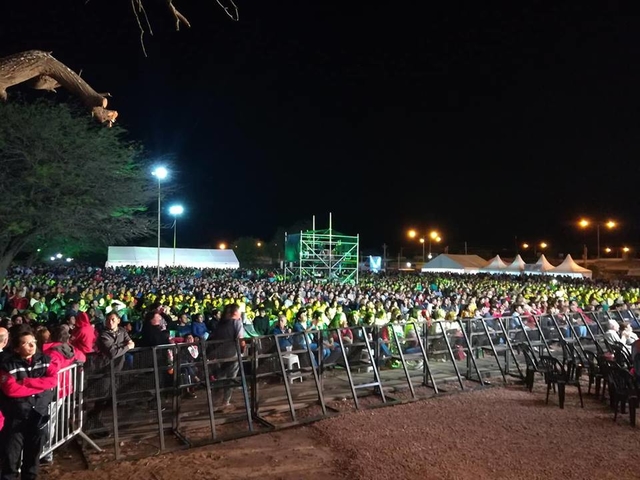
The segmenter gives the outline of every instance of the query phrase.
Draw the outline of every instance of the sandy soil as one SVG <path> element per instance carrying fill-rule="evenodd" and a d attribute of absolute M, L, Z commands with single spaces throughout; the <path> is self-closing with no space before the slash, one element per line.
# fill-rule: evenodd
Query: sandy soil
<path fill-rule="evenodd" d="M 434 398 L 409 404 L 345 414 L 309 425 L 259 435 L 205 447 L 132 461 L 93 466 L 90 472 L 60 459 L 42 472 L 44 480 L 85 480 L 122 479 L 151 480 L 250 479 L 309 480 L 338 478 L 383 480 L 388 479 L 510 479 L 639 479 L 638 452 L 640 429 L 630 427 L 628 413 L 619 417 L 616 423 L 607 405 L 585 394 L 585 409 L 580 408 L 577 391 L 568 389 L 565 410 L 559 409 L 556 396 L 546 406 L 544 386 L 538 384 L 531 394 L 519 386 L 496 387 Z"/>

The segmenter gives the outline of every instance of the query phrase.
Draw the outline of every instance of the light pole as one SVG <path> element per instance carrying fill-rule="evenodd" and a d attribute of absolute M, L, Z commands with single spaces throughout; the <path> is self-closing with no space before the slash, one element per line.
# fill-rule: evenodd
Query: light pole
<path fill-rule="evenodd" d="M 601 223 L 596 221 L 596 225 L 597 255 L 597 259 L 600 260 L 600 229 Z M 602 225 L 609 229 L 613 229 L 617 226 L 616 222 L 612 221 L 613 220 L 609 220 L 602 224 Z M 581 219 L 579 222 L 579 226 L 582 228 L 587 228 L 592 222 L 586 219 Z"/>
<path fill-rule="evenodd" d="M 441 240 L 441 239 L 437 231 L 431 231 L 429 234 L 429 247 L 428 258 L 431 259 L 432 257 L 432 241 L 436 241 L 438 244 Z"/>
<path fill-rule="evenodd" d="M 420 238 L 419 240 L 422 245 L 422 258 L 423 264 L 425 261 L 425 248 L 428 238 L 428 254 L 427 258 L 430 259 L 432 258 L 432 241 L 435 241 L 437 243 L 441 241 L 441 238 L 438 232 L 434 230 L 427 235 Z M 412 229 L 407 232 L 408 236 L 413 239 L 417 236 L 417 231 Z"/>
<path fill-rule="evenodd" d="M 151 174 L 156 177 L 158 182 L 158 216 L 157 223 L 158 221 L 157 234 L 157 278 L 159 281 L 160 275 L 160 259 L 161 237 L 161 181 L 167 177 L 168 173 L 167 169 L 164 167 L 157 167 Z"/>
<path fill-rule="evenodd" d="M 174 220 L 173 227 L 174 231 L 173 246 L 173 265 L 176 266 L 176 255 L 177 233 L 177 216 L 182 214 L 184 211 L 183 205 L 174 205 L 169 208 L 169 213 L 174 216 Z"/>

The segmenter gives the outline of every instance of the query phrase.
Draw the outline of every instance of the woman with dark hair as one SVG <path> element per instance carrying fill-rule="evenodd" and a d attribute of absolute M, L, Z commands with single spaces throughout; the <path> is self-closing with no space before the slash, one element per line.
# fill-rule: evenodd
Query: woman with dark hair
<path fill-rule="evenodd" d="M 46 439 L 47 427 L 49 420 L 48 409 L 53 397 L 53 393 L 57 380 L 56 366 L 52 363 L 50 358 L 38 351 L 33 331 L 28 327 L 14 326 L 10 334 L 11 343 L 10 354 L 3 357 L 0 366 L 0 409 L 5 417 L 5 424 L 2 434 L 3 441 L 0 450 L 0 458 L 3 478 L 14 478 L 33 479 L 38 477 L 39 459 Z"/>

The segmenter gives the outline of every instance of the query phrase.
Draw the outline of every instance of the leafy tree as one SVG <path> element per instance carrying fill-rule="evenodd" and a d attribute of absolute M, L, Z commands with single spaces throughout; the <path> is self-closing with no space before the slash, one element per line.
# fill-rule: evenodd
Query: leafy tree
<path fill-rule="evenodd" d="M 70 106 L 42 100 L 31 103 L 21 100 L 0 105 L 0 166 L 3 173 L 0 180 L 0 286 L 8 266 L 17 254 L 28 248 L 37 248 L 37 244 L 47 245 L 61 240 L 78 245 L 88 244 L 93 247 L 117 244 L 133 238 L 151 234 L 155 225 L 154 217 L 147 212 L 148 206 L 158 197 L 153 183 L 149 179 L 149 167 L 143 158 L 140 146 L 128 140 L 122 128 L 104 129 Z"/>

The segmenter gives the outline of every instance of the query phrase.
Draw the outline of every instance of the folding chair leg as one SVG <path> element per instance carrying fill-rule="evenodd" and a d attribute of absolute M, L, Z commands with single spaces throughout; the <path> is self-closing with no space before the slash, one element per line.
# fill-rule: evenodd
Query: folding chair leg
<path fill-rule="evenodd" d="M 550 381 L 547 385 L 546 403 L 547 405 L 549 401 L 549 397 L 551 388 L 551 384 Z"/>
<path fill-rule="evenodd" d="M 528 370 L 527 369 L 525 382 L 527 387 L 530 392 L 532 392 L 534 382 L 534 378 L 535 372 L 532 370 Z"/>
<path fill-rule="evenodd" d="M 581 388 L 580 384 L 578 382 L 577 386 L 580 400 L 581 406 L 583 408 L 584 408 L 584 404 L 582 395 Z"/>
<path fill-rule="evenodd" d="M 563 383 L 559 383 L 558 386 L 558 393 L 560 408 L 562 409 L 564 408 L 565 394 L 565 384 Z"/>

